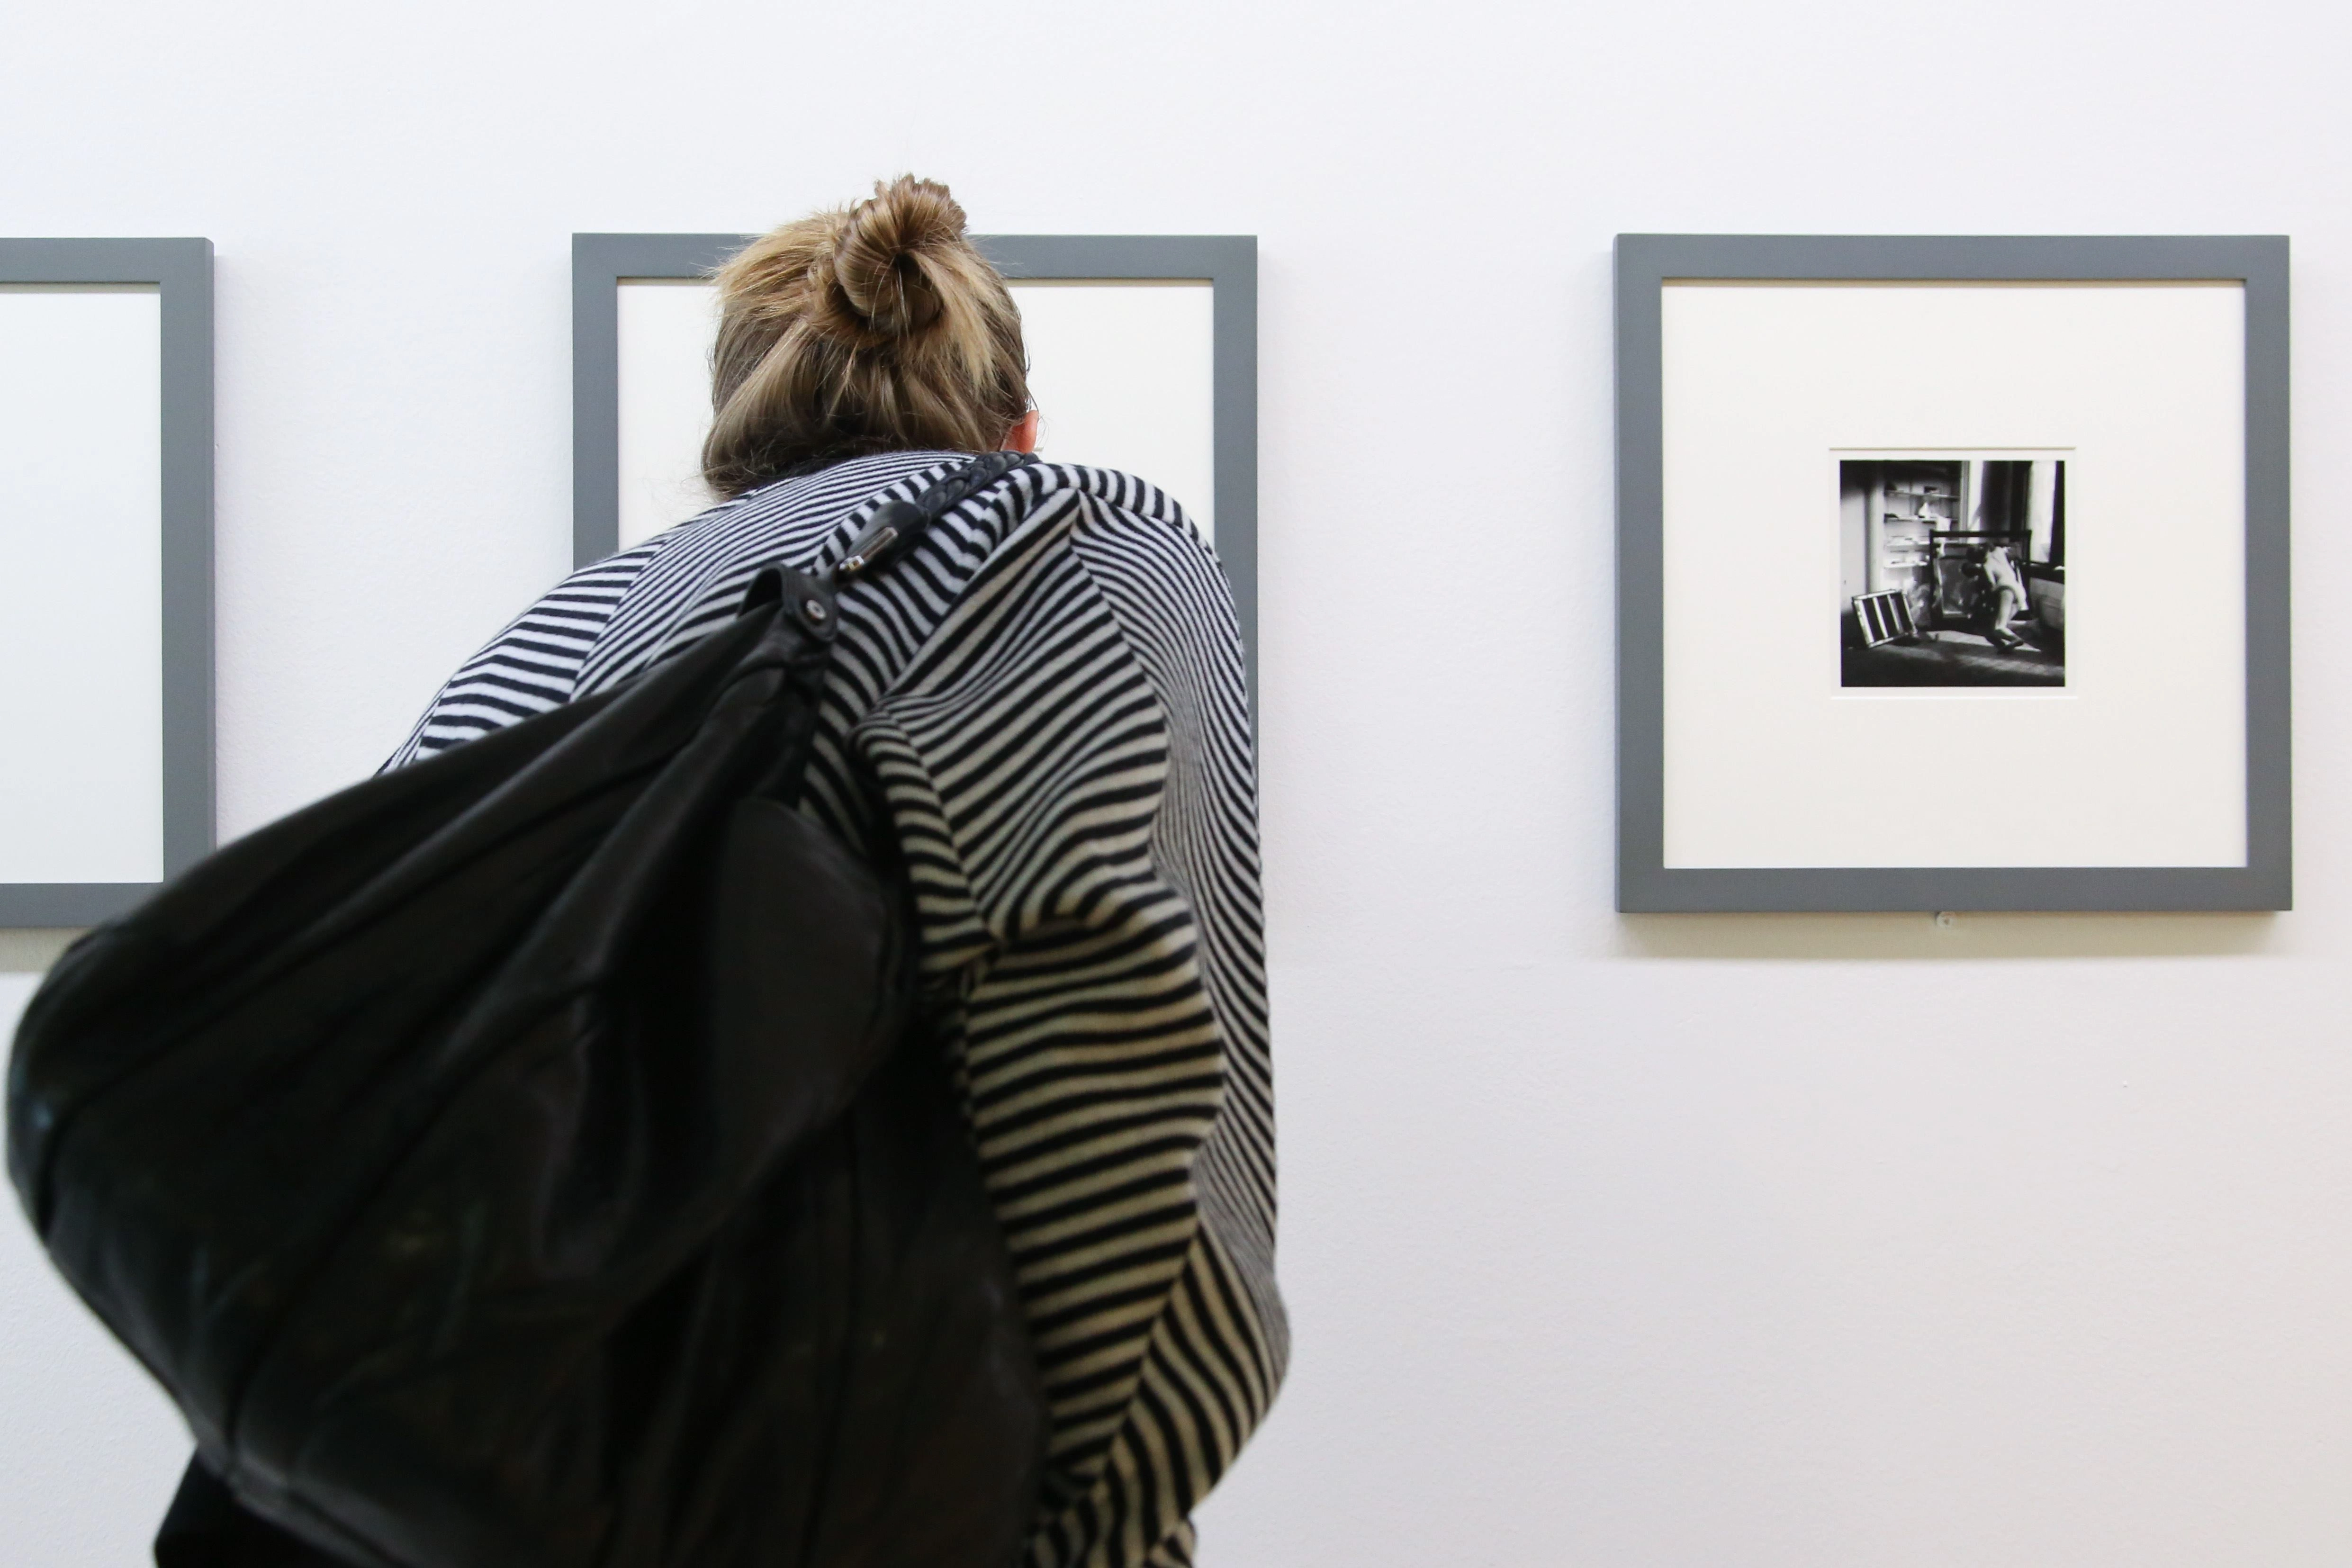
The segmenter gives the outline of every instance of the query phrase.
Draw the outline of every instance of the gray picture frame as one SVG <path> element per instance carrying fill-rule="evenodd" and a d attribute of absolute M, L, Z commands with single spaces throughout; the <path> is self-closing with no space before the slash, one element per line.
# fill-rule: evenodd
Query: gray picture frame
<path fill-rule="evenodd" d="M 2285 237 L 1872 237 L 1621 234 L 1615 243 L 1618 561 L 1618 910 L 1626 912 L 1910 910 L 2107 911 L 2287 910 L 2292 904 L 2289 528 L 2289 242 Z M 2242 867 L 1669 868 L 1664 862 L 1664 708 L 1662 290 L 1669 280 L 2037 281 L 2231 280 L 2243 283 L 2245 313 L 2245 763 L 2248 862 Z"/>
<path fill-rule="evenodd" d="M 212 242 L 199 237 L 162 238 L 0 238 L 0 284 L 153 286 L 159 290 L 161 344 L 161 644 L 163 859 L 165 880 L 177 875 L 215 847 L 214 527 L 214 308 Z M 83 927 L 123 912 L 154 892 L 161 883 L 0 883 L 0 928 Z"/>
<path fill-rule="evenodd" d="M 1255 712 L 1257 686 L 1257 251 L 1255 235 L 990 235 L 972 237 L 1009 279 L 1207 281 L 1213 285 L 1214 513 L 1217 552 L 1232 590 Z M 617 289 L 624 279 L 704 278 L 755 236 L 740 234 L 578 233 L 572 236 L 574 562 L 582 566 L 615 552 L 619 536 L 619 477 Z"/>

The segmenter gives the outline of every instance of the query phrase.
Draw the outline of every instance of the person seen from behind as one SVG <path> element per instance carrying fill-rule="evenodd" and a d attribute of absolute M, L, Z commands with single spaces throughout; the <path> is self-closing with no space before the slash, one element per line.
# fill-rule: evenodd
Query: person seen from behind
<path fill-rule="evenodd" d="M 1192 1511 L 1267 1411 L 1287 1359 L 1286 1326 L 1274 1275 L 1275 1159 L 1251 728 L 1231 596 L 1215 558 L 1177 503 L 1138 477 L 1038 461 L 1018 468 L 941 517 L 888 574 L 848 584 L 800 813 L 860 852 L 908 868 L 922 968 L 990 1196 L 1013 1259 L 1049 1408 L 1044 1496 L 1025 1552 L 1030 1568 L 1170 1568 L 1192 1562 Z M 731 621 L 756 572 L 776 561 L 818 575 L 838 561 L 877 506 L 914 497 L 977 452 L 1035 449 L 1020 317 L 1006 283 L 966 236 L 964 214 L 944 185 L 903 176 L 864 201 L 788 223 L 750 244 L 716 274 L 720 310 L 704 473 L 719 503 L 642 544 L 573 573 L 455 674 L 393 761 L 402 764 L 614 685 Z"/>

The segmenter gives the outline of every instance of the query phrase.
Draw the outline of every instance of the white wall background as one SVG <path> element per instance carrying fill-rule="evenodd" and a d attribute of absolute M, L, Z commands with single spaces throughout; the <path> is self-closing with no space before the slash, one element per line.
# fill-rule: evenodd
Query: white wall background
<path fill-rule="evenodd" d="M 373 767 L 447 669 L 566 564 L 570 232 L 755 228 L 908 167 L 950 180 L 981 227 L 1003 232 L 1254 231 L 1262 237 L 1265 823 L 1297 1365 L 1273 1421 L 1202 1520 L 1206 1565 L 2284 1565 L 2352 1562 L 2352 1044 L 2344 1023 L 2352 940 L 2352 646 L 2328 625 L 2352 552 L 2336 515 L 2352 475 L 2352 121 L 2341 7 L 2136 0 L 1460 5 L 784 5 L 89 4 L 14 9 L 0 50 L 0 226 L 18 234 L 208 234 L 219 244 L 222 826 L 239 832 Z M 1609 237 L 1619 229 L 1946 232 L 2291 232 L 2295 237 L 2299 910 L 2282 918 L 1622 920 L 1610 912 L 1612 687 Z M 142 1394 L 16 1252 L 6 1253 L 0 1521 L 26 1568 L 127 1566 L 169 1482 Z"/>

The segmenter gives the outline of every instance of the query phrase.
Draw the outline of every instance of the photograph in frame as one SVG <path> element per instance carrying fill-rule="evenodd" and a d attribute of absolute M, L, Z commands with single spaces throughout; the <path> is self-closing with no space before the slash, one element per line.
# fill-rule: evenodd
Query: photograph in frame
<path fill-rule="evenodd" d="M 0 525 L 13 574 L 0 588 L 0 710 L 14 733 L 47 736 L 0 778 L 0 927 L 58 930 L 89 926 L 132 909 L 215 845 L 213 673 L 214 361 L 213 246 L 202 237 L 0 237 Z"/>
<path fill-rule="evenodd" d="M 1617 241 L 1619 547 L 1619 908 L 1628 912 L 1914 910 L 2272 910 L 2290 907 L 2285 239 L 2275 237 L 1799 237 L 1624 235 Z M 1986 811 L 1995 795 L 2031 808 Z"/>

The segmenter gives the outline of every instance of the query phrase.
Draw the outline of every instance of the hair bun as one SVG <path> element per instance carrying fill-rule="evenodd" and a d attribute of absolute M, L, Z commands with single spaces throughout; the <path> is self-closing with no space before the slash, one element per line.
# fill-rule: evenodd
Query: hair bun
<path fill-rule="evenodd" d="M 943 302 L 929 265 L 932 254 L 962 240 L 966 216 L 945 185 L 904 174 L 893 182 L 877 182 L 875 195 L 851 211 L 834 258 L 833 270 L 842 306 L 867 331 L 880 337 L 901 337 L 922 331 L 940 316 Z"/>
<path fill-rule="evenodd" d="M 965 234 L 965 214 L 943 185 L 909 176 L 877 184 L 870 199 L 784 224 L 738 250 L 715 274 L 721 311 L 711 361 L 713 423 L 703 447 L 704 476 L 718 493 L 733 498 L 805 462 L 899 450 L 992 451 L 1000 447 L 1029 405 L 1020 315 L 1002 276 Z"/>

